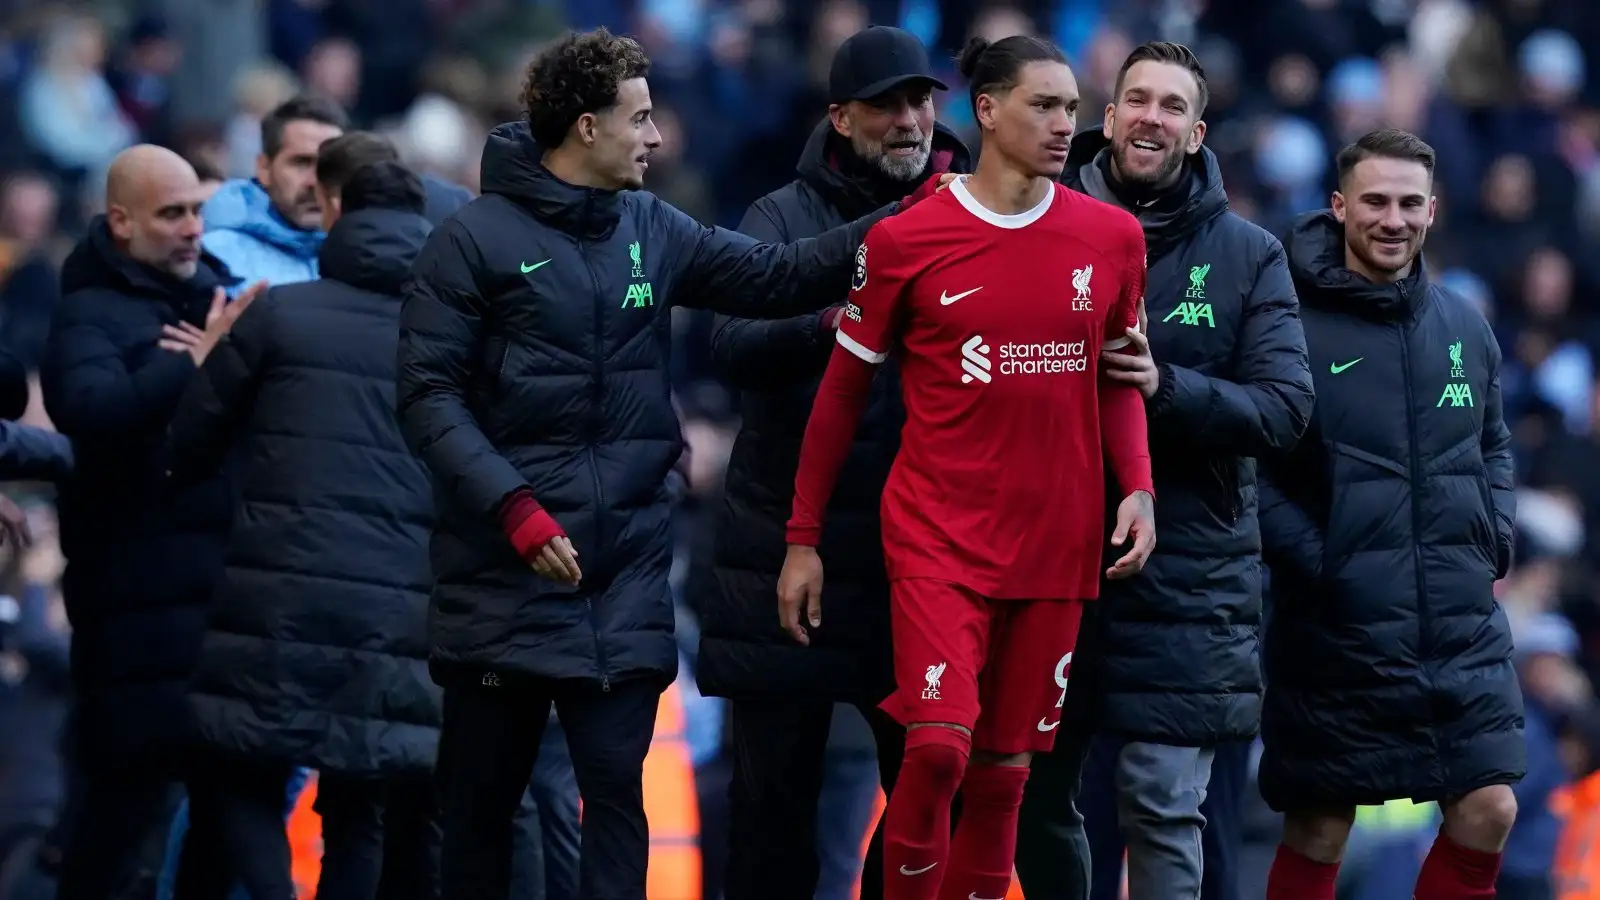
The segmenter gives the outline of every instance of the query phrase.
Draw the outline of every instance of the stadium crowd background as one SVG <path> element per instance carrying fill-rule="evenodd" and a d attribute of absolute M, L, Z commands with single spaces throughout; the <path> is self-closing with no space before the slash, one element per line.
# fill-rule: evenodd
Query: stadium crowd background
<path fill-rule="evenodd" d="M 970 113 L 950 57 L 969 34 L 1043 33 L 1068 51 L 1091 112 L 1100 109 L 1121 59 L 1138 42 L 1155 37 L 1194 45 L 1211 76 L 1208 143 L 1220 156 L 1233 209 L 1280 233 L 1294 213 L 1327 204 L 1335 149 L 1380 124 L 1416 131 L 1438 148 L 1440 214 L 1424 255 L 1434 276 L 1486 309 L 1505 350 L 1503 388 L 1516 439 L 1520 483 L 1518 565 L 1499 592 L 1512 615 L 1529 709 L 1530 776 L 1509 855 L 1547 853 L 1555 823 L 1545 801 L 1576 763 L 1590 707 L 1600 663 L 1600 543 L 1589 539 L 1600 518 L 1600 395 L 1596 293 L 1600 283 L 1600 96 L 1600 12 L 1592 0 L 1035 0 L 1013 4 L 972 0 L 208 0 L 114 1 L 70 5 L 12 0 L 0 5 L 0 344 L 35 366 L 47 333 L 60 260 L 100 201 L 103 169 L 117 151 L 142 139 L 178 148 L 209 178 L 249 177 L 259 145 L 259 117 L 304 86 L 344 103 L 358 124 L 391 134 L 413 166 L 475 188 L 479 151 L 489 126 L 515 117 L 517 83 L 529 54 L 564 28 L 603 25 L 639 36 L 655 62 L 651 82 L 665 144 L 650 168 L 647 187 L 704 221 L 734 226 L 750 201 L 790 179 L 801 147 L 825 107 L 821 88 L 836 44 L 868 23 L 902 24 L 932 45 L 954 90 L 937 98 L 939 119 L 970 135 Z M 67 702 L 63 671 L 67 629 L 55 587 L 63 564 L 52 538 L 48 491 L 15 484 L 36 518 L 37 547 L 0 565 L 0 837 L 52 820 L 62 778 L 54 739 Z M 677 322 L 676 380 L 692 450 L 692 498 L 683 510 L 681 588 L 684 653 L 692 665 L 695 597 L 723 464 L 738 424 L 737 400 L 709 370 L 706 323 L 686 314 Z M 1399 806 L 1365 816 L 1346 871 L 1358 896 L 1384 897 L 1382 871 L 1392 856 L 1405 866 L 1431 840 L 1430 809 Z M 719 707 L 685 691 L 709 866 L 715 866 L 717 803 L 727 784 Z M 840 738 L 837 767 L 872 765 L 870 749 Z M 1263 811 L 1246 829 L 1271 854 L 1273 819 Z M 857 819 L 859 798 L 825 800 Z M 29 421 L 46 422 L 36 401 Z"/>

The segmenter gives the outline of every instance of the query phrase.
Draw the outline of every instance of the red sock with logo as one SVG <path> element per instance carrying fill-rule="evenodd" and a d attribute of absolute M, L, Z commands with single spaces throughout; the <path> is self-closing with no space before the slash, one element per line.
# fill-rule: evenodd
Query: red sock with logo
<path fill-rule="evenodd" d="M 948 868 L 938 900 L 1004 900 L 1011 886 L 1019 814 L 1029 770 L 1026 766 L 974 765 L 969 767 L 962 783 L 962 815 L 952 840 Z"/>
<path fill-rule="evenodd" d="M 1335 888 L 1339 867 L 1338 863 L 1326 864 L 1315 861 L 1286 845 L 1280 844 L 1270 871 L 1266 892 L 1266 900 L 1335 900 Z"/>
<path fill-rule="evenodd" d="M 936 900 L 948 860 L 951 840 L 951 803 L 962 782 L 970 752 L 970 737 L 956 729 L 938 726 L 926 726 L 909 729 L 901 769 L 889 799 L 885 815 L 884 848 L 884 900 Z"/>
<path fill-rule="evenodd" d="M 1480 851 L 1465 847 L 1449 838 L 1441 830 L 1426 858 L 1416 883 L 1414 900 L 1492 900 L 1497 895 L 1495 886 L 1501 863 L 1501 854 Z"/>

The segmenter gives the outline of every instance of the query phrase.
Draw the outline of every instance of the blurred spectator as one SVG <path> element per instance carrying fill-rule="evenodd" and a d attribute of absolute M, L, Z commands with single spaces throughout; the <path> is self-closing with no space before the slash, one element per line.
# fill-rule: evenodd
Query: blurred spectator
<path fill-rule="evenodd" d="M 137 140 L 138 132 L 120 108 L 103 72 L 106 59 L 105 29 L 91 17 L 71 16 L 53 25 L 46 35 L 39 65 L 23 84 L 21 99 L 21 123 L 28 138 L 59 172 L 83 179 L 90 185 L 97 184 L 114 156 Z"/>

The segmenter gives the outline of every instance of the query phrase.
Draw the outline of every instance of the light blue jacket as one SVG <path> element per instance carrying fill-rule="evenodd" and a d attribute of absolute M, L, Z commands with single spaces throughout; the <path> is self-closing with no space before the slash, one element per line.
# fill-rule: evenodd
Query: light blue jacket
<path fill-rule="evenodd" d="M 243 279 L 242 287 L 263 279 L 273 286 L 313 280 L 318 277 L 318 252 L 325 235 L 320 231 L 305 231 L 290 225 L 274 208 L 264 188 L 252 179 L 235 179 L 224 183 L 201 209 L 206 228 L 202 241 L 205 248 L 224 262 L 233 275 Z"/>

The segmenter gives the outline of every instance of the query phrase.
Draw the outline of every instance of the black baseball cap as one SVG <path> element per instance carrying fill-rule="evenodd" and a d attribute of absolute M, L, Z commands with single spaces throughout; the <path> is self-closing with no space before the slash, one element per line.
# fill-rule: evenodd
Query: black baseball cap
<path fill-rule="evenodd" d="M 934 76 L 926 48 L 916 37 L 899 28 L 887 26 L 872 26 L 854 34 L 843 42 L 833 57 L 829 80 L 829 102 L 838 103 L 869 99 L 908 81 L 923 81 L 941 90 L 948 90 L 947 85 Z"/>

